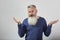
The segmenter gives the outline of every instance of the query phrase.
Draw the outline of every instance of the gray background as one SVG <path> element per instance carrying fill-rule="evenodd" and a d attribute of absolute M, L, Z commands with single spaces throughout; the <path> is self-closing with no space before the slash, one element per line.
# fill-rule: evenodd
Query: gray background
<path fill-rule="evenodd" d="M 14 16 L 22 20 L 23 22 L 23 19 L 27 17 L 28 16 L 27 13 L 27 8 L 26 7 L 31 4 L 35 4 L 37 7 L 38 11 L 38 15 L 44 17 L 46 20 L 48 24 L 51 20 L 59 19 L 60 20 L 60 0 L 0 0 L 0 40 L 24 40 L 25 38 L 24 37 L 22 38 L 19 37 L 17 32 L 18 30 L 17 23 L 14 22 L 13 19 Z M 49 37 L 43 36 L 43 39 L 46 40 L 60 40 L 60 21 L 59 22 L 53 25 L 52 30 L 52 31 Z"/>

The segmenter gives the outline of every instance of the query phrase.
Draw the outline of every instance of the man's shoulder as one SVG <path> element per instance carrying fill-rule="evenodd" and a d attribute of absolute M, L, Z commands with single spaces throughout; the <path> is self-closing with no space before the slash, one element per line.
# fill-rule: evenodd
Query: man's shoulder
<path fill-rule="evenodd" d="M 27 21 L 28 18 L 24 18 L 23 22 Z"/>
<path fill-rule="evenodd" d="M 41 16 L 38 16 L 39 18 L 45 20 L 45 18 Z"/>
<path fill-rule="evenodd" d="M 43 17 L 39 16 L 39 18 L 41 21 L 45 21 L 47 20 Z"/>
<path fill-rule="evenodd" d="M 29 18 L 24 18 L 24 21 L 28 19 Z"/>

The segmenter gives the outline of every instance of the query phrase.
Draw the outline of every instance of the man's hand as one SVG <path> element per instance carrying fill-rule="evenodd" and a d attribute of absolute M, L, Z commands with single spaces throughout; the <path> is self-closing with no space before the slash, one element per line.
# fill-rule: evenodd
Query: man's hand
<path fill-rule="evenodd" d="M 13 19 L 16 23 L 21 24 L 21 21 L 15 17 L 13 17 Z"/>
<path fill-rule="evenodd" d="M 55 21 L 51 21 L 48 25 L 52 25 L 58 22 L 60 20 L 53 20 Z"/>

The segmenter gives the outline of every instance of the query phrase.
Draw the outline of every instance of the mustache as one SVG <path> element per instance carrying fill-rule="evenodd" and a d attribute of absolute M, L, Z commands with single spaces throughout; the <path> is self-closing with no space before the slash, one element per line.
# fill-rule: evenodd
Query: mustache
<path fill-rule="evenodd" d="M 35 15 L 32 14 L 30 15 L 29 16 L 29 17 L 33 17 Z"/>

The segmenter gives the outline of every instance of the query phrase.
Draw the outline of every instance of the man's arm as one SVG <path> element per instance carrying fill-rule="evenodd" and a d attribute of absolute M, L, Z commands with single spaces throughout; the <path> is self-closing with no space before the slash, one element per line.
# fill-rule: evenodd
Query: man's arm
<path fill-rule="evenodd" d="M 23 37 L 26 32 L 26 26 L 23 24 L 18 24 L 18 33 L 20 37 Z"/>
<path fill-rule="evenodd" d="M 20 20 L 15 17 L 13 17 L 13 19 L 18 25 L 18 33 L 20 37 L 23 37 L 26 32 L 26 28 L 24 24 L 24 21 L 22 24 Z"/>
<path fill-rule="evenodd" d="M 51 21 L 48 25 L 48 27 L 45 19 L 44 22 L 45 20 L 43 30 L 45 35 L 48 36 L 50 35 L 51 31 L 52 25 L 58 22 L 58 20 Z"/>
<path fill-rule="evenodd" d="M 53 25 L 49 25 L 47 26 L 46 20 L 44 20 L 43 31 L 46 37 L 47 36 L 48 37 L 50 35 L 52 26 Z"/>

